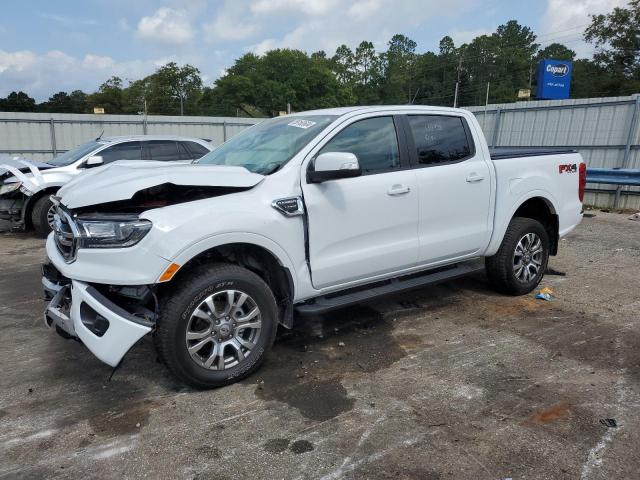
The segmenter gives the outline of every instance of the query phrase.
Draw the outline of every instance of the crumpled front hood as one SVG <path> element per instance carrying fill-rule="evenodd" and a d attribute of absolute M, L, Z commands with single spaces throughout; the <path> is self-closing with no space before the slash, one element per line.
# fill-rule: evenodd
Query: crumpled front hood
<path fill-rule="evenodd" d="M 263 175 L 252 173 L 243 167 L 208 165 L 198 165 L 177 163 L 146 161 L 123 161 L 113 163 L 106 166 L 88 170 L 77 176 L 58 191 L 62 204 L 71 209 L 130 199 L 139 191 L 163 184 L 170 184 L 182 186 L 199 186 L 251 188 L 265 179 Z"/>
<path fill-rule="evenodd" d="M 43 182 L 41 172 L 55 167 L 51 165 L 23 158 L 12 158 L 2 157 L 0 160 L 0 177 L 5 182 L 10 182 L 21 181 L 27 189 L 34 189 Z"/>
<path fill-rule="evenodd" d="M 44 169 L 55 168 L 52 165 L 42 162 L 32 160 L 25 158 L 20 157 L 0 156 L 0 175 L 2 175 L 8 171 L 8 167 L 13 167 L 24 173 L 29 172 L 29 165 L 35 166 L 40 170 L 46 170 Z"/>

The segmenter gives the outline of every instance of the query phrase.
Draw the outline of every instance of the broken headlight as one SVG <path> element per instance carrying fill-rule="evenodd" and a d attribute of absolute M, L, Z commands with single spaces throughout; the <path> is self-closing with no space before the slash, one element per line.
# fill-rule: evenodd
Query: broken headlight
<path fill-rule="evenodd" d="M 10 183 L 2 185 L 0 185 L 0 195 L 3 195 L 14 192 L 20 188 L 22 184 L 22 182 L 13 182 L 15 183 Z"/>
<path fill-rule="evenodd" d="M 136 244 L 148 233 L 152 226 L 152 222 L 142 219 L 116 219 L 102 220 L 88 219 L 86 220 L 77 218 L 76 220 L 80 237 L 79 240 L 79 248 L 122 248 L 132 246 Z"/>

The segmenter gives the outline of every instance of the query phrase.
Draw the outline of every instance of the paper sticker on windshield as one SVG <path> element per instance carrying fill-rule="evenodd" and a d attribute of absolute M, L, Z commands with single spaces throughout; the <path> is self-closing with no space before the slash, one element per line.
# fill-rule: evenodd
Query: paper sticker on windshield
<path fill-rule="evenodd" d="M 311 127 L 316 124 L 316 122 L 305 120 L 299 119 L 301 120 L 295 120 L 289 123 L 288 122 L 288 126 L 291 126 L 299 128 L 306 129 Z"/>

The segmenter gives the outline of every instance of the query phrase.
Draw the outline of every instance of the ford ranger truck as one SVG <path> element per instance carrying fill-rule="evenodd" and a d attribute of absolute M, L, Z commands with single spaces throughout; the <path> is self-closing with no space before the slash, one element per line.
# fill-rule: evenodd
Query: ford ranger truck
<path fill-rule="evenodd" d="M 52 200 L 55 204 L 54 230 L 47 240 L 48 261 L 43 267 L 43 286 L 49 302 L 44 315 L 45 322 L 65 337 L 79 339 L 95 356 L 112 367 L 118 366 L 129 349 L 146 334 L 153 335 L 160 358 L 181 381 L 200 388 L 216 387 L 238 381 L 258 368 L 274 341 L 278 324 L 290 329 L 298 315 L 319 313 L 400 291 L 422 287 L 485 269 L 491 285 L 504 294 L 522 295 L 532 291 L 543 278 L 549 257 L 557 253 L 559 241 L 581 222 L 586 166 L 578 153 L 562 151 L 503 151 L 491 154 L 476 118 L 466 110 L 420 106 L 380 106 L 316 110 L 266 120 L 244 131 L 200 159 L 196 164 L 157 164 L 153 162 L 115 162 L 67 183 Z"/>

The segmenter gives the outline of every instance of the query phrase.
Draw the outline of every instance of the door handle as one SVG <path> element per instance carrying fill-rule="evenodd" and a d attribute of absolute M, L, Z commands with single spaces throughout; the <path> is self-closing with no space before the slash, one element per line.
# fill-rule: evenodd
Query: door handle
<path fill-rule="evenodd" d="M 484 180 L 484 176 L 478 175 L 477 173 L 473 172 L 467 176 L 466 181 L 469 183 L 474 183 L 479 182 Z"/>
<path fill-rule="evenodd" d="M 410 192 L 410 187 L 399 184 L 393 184 L 387 192 L 388 195 L 393 196 L 405 194 Z"/>

